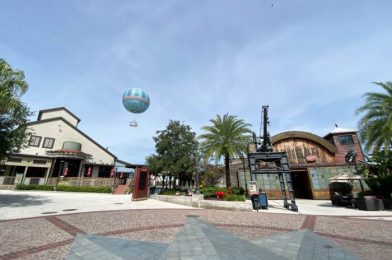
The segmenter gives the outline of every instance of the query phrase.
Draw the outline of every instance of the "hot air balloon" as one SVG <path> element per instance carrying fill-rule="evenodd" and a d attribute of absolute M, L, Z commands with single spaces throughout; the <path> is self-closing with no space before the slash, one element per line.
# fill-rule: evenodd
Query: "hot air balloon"
<path fill-rule="evenodd" d="M 148 108 L 150 104 L 150 99 L 149 97 L 142 89 L 138 88 L 132 88 L 126 91 L 125 91 L 122 98 L 122 102 L 125 109 L 132 113 L 137 114 L 139 114 L 145 112 Z M 130 126 L 133 127 L 137 127 L 138 125 L 135 119 L 134 120 L 130 122 Z"/>

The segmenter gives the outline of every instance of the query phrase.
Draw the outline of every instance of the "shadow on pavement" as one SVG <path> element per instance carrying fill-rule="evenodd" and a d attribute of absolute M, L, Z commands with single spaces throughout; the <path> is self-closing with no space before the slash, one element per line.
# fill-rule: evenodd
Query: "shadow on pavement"
<path fill-rule="evenodd" d="M 23 194 L 1 194 L 0 197 L 0 207 L 20 207 L 36 205 L 41 205 L 45 204 L 50 203 L 53 201 L 51 200 L 43 197 L 27 195 Z"/>
<path fill-rule="evenodd" d="M 319 206 L 324 207 L 335 208 L 340 208 L 337 206 L 333 206 L 331 202 L 327 202 L 325 203 L 321 203 L 316 205 Z"/>

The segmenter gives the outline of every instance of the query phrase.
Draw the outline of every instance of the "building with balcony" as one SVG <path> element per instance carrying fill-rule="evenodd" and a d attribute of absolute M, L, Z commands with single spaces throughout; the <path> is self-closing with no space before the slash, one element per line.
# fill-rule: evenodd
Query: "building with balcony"
<path fill-rule="evenodd" d="M 46 184 L 51 179 L 57 179 L 61 176 L 80 178 L 110 178 L 113 174 L 118 161 L 117 157 L 78 128 L 79 118 L 71 112 L 66 107 L 58 107 L 39 111 L 37 120 L 32 122 L 27 122 L 28 130 L 31 134 L 26 147 L 17 152 L 10 152 L 5 159 L 0 162 L 0 185 L 13 185 L 17 183 L 32 184 Z M 127 162 L 119 161 L 124 164 L 128 164 Z"/>

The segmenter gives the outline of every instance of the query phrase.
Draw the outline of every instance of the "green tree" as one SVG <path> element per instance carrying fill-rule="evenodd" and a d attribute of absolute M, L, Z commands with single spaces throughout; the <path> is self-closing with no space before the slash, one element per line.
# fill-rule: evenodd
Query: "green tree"
<path fill-rule="evenodd" d="M 192 131 L 190 126 L 183 124 L 179 121 L 171 120 L 165 130 L 159 131 L 156 132 L 157 136 L 153 137 L 155 144 L 157 156 L 161 163 L 161 170 L 169 173 L 182 181 L 190 180 L 195 169 L 195 163 L 196 153 L 195 147 L 197 147 L 196 134 Z"/>
<path fill-rule="evenodd" d="M 18 70 L 14 70 L 5 60 L 0 59 L 0 159 L 4 158 L 7 152 L 21 149 L 25 144 L 28 137 L 27 128 L 23 125 L 27 122 L 27 117 L 32 114 L 26 104 L 21 101 L 21 96 L 28 90 L 28 85 L 24 78 L 24 73 Z"/>
<path fill-rule="evenodd" d="M 366 152 L 375 152 L 384 149 L 384 153 L 386 154 L 390 151 L 392 144 L 392 82 L 387 82 L 383 83 L 379 82 L 375 82 L 375 84 L 383 88 L 387 93 L 382 93 L 370 92 L 363 95 L 366 99 L 364 105 L 357 109 L 357 114 L 361 113 L 365 113 L 358 123 L 359 133 L 361 140 L 364 143 Z"/>
<path fill-rule="evenodd" d="M 203 187 L 209 186 L 213 186 L 217 184 L 219 179 L 223 176 L 223 167 L 220 165 L 214 165 L 207 162 L 204 166 L 202 171 L 201 172 L 201 178 L 203 185 Z"/>
<path fill-rule="evenodd" d="M 213 156 L 217 162 L 224 156 L 226 183 L 227 188 L 231 187 L 230 172 L 230 158 L 237 156 L 246 151 L 251 139 L 250 135 L 252 132 L 250 128 L 251 125 L 244 122 L 245 121 L 232 115 L 226 114 L 222 117 L 218 115 L 216 119 L 211 119 L 210 121 L 213 125 L 201 127 L 206 132 L 198 137 L 202 142 L 201 146 L 207 158 Z"/>
<path fill-rule="evenodd" d="M 163 163 L 162 159 L 157 155 L 153 155 L 155 154 L 148 156 L 146 159 L 146 163 L 148 167 L 151 171 L 153 174 L 157 176 L 158 174 L 162 172 L 163 168 L 163 166 L 162 168 Z"/>
<path fill-rule="evenodd" d="M 366 163 L 362 164 L 358 167 L 358 171 L 364 176 L 367 178 L 370 177 L 384 176 L 391 175 L 392 173 L 392 153 L 390 153 L 386 154 L 380 151 L 375 151 L 370 157 L 366 157 Z"/>

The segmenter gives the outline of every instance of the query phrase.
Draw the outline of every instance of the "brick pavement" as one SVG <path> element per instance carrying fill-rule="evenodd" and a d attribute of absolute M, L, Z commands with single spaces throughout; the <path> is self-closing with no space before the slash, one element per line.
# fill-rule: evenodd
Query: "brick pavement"
<path fill-rule="evenodd" d="M 345 217 L 314 216 L 264 213 L 240 212 L 233 212 L 214 210 L 160 209 L 162 210 L 131 210 L 104 212 L 78 213 L 58 216 L 49 216 L 25 219 L 0 221 L 0 259 L 65 259 L 75 239 L 77 233 L 95 234 L 102 236 L 167 243 L 174 241 L 187 220 L 187 215 L 194 214 L 199 215 L 201 220 L 211 225 L 229 232 L 249 241 L 265 238 L 271 235 L 277 235 L 306 228 L 315 231 L 317 235 L 336 243 L 348 251 L 358 255 L 365 259 L 392 259 L 392 222 L 380 220 L 353 219 Z"/>

